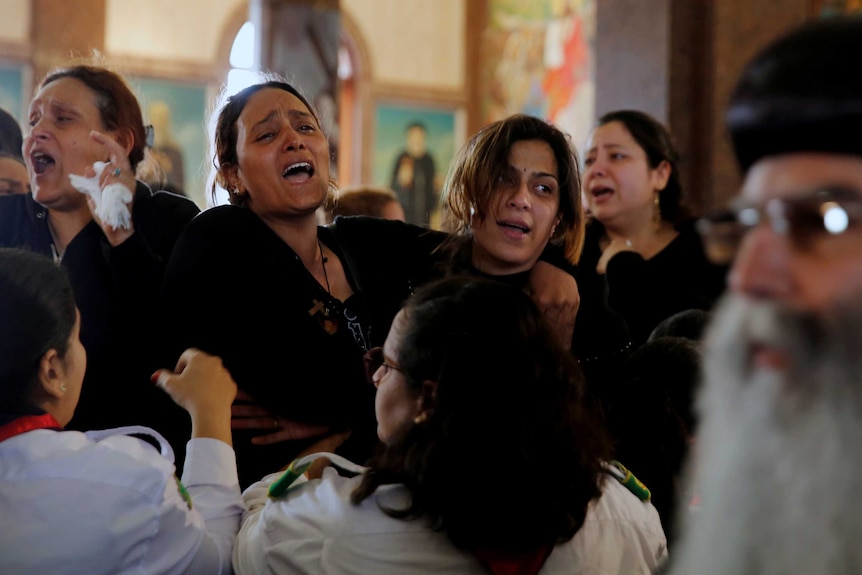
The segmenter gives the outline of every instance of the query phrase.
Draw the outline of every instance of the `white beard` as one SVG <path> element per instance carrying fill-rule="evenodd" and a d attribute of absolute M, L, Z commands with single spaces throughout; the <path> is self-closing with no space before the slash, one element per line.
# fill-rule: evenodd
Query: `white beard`
<path fill-rule="evenodd" d="M 716 320 L 707 331 L 704 387 L 698 396 L 697 408 L 701 416 L 694 456 L 688 471 L 702 502 L 699 511 L 687 513 L 682 509 L 680 537 L 671 554 L 670 573 L 674 575 L 821 575 L 862 574 L 862 312 L 845 308 L 827 316 L 804 315 L 729 295 L 715 312 Z M 785 373 L 758 369 L 750 364 L 751 339 L 780 345 L 789 350 L 793 363 Z"/>

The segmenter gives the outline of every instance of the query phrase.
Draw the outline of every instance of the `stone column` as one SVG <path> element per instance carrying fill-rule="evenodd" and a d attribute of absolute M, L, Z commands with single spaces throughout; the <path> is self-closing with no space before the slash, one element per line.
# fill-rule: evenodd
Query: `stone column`
<path fill-rule="evenodd" d="M 740 181 L 724 126 L 724 110 L 728 97 L 743 66 L 760 48 L 790 27 L 813 17 L 812 0 L 652 0 L 597 0 L 596 63 L 596 115 L 622 108 L 636 108 L 651 114 L 668 125 L 683 157 L 681 172 L 684 188 L 692 206 L 697 211 L 723 204 L 737 193 Z"/>

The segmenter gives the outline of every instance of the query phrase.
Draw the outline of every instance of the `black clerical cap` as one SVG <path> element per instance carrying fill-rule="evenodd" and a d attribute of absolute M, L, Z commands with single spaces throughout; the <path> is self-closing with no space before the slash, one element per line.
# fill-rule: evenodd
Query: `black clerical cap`
<path fill-rule="evenodd" d="M 769 45 L 746 66 L 732 93 L 726 113 L 726 120 L 739 166 L 745 172 L 762 157 L 795 152 L 821 152 L 862 155 L 862 18 L 855 16 L 837 16 L 814 20 L 782 36 Z"/>

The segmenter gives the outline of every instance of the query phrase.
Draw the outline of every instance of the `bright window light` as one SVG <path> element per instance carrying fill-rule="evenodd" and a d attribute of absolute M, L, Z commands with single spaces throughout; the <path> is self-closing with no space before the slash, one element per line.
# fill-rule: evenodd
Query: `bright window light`
<path fill-rule="evenodd" d="M 244 88 L 249 86 L 259 81 L 260 79 L 258 72 L 251 70 L 247 70 L 235 68 L 229 71 L 228 75 L 226 93 L 230 95 L 235 94 Z"/>
<path fill-rule="evenodd" d="M 249 69 L 254 67 L 254 57 L 255 31 L 252 22 L 248 21 L 243 24 L 234 41 L 232 46 L 229 60 L 232 67 Z"/>

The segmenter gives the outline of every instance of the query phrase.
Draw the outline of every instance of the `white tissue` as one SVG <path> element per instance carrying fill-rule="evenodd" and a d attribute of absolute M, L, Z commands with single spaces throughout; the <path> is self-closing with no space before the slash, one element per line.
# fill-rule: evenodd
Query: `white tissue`
<path fill-rule="evenodd" d="M 105 223 L 116 229 L 122 228 L 128 230 L 131 226 L 131 213 L 129 207 L 133 197 L 132 193 L 123 183 L 112 183 L 102 189 L 98 183 L 102 172 L 109 164 L 105 162 L 94 162 L 93 167 L 95 174 L 92 178 L 88 178 L 73 174 L 69 175 L 70 182 L 75 189 L 90 196 L 96 207 L 96 215 Z"/>

